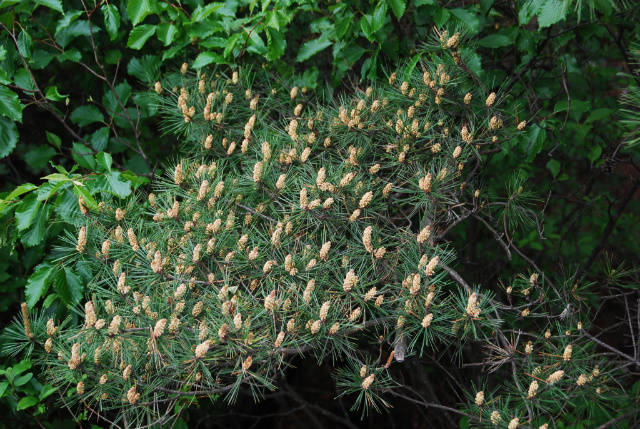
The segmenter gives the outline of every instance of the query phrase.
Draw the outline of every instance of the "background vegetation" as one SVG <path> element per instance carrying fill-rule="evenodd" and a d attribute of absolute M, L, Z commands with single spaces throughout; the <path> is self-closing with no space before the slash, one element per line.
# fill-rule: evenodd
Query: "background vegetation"
<path fill-rule="evenodd" d="M 474 102 L 496 92 L 495 110 L 513 135 L 480 146 L 467 162 L 470 186 L 487 198 L 480 214 L 460 208 L 438 208 L 437 244 L 456 250 L 449 278 L 492 292 L 498 301 L 514 309 L 537 300 L 516 289 L 525 292 L 533 274 L 539 275 L 544 292 L 553 295 L 554 306 L 533 311 L 540 316 L 531 322 L 510 314 L 513 330 L 501 330 L 492 350 L 473 340 L 464 346 L 436 347 L 390 367 L 391 377 L 405 386 L 392 395 L 381 388 L 381 396 L 394 407 L 380 415 L 349 412 L 354 398 L 342 397 L 329 377 L 334 363 L 291 356 L 292 367 L 257 407 L 250 390 L 240 389 L 234 406 L 199 400 L 199 407 L 184 411 L 175 427 L 215 426 L 210 416 L 224 416 L 224 426 L 272 425 L 280 428 L 310 421 L 319 426 L 374 427 L 430 424 L 446 427 L 493 424 L 488 413 L 480 422 L 458 413 L 481 417 L 475 395 L 481 389 L 496 409 L 526 409 L 524 397 L 512 403 L 498 388 L 501 372 L 487 373 L 492 363 L 526 364 L 525 342 L 542 338 L 548 325 L 559 349 L 540 352 L 545 358 L 565 352 L 567 324 L 584 323 L 571 342 L 580 345 L 583 369 L 611 360 L 601 392 L 572 403 L 572 412 L 550 405 L 568 397 L 550 390 L 541 406 L 556 413 L 549 427 L 634 427 L 637 423 L 639 341 L 638 302 L 638 187 L 640 183 L 636 145 L 639 137 L 638 11 L 632 2 L 555 0 L 452 2 L 387 0 L 372 2 L 277 2 L 173 3 L 150 0 L 105 2 L 8 0 L 0 2 L 0 193 L 0 253 L 0 310 L 4 327 L 20 312 L 20 302 L 50 317 L 81 327 L 92 274 L 81 264 L 60 264 L 66 237 L 74 237 L 87 220 L 78 202 L 80 196 L 92 212 L 107 195 L 125 202 L 136 189 L 148 192 L 160 183 L 154 177 L 173 173 L 178 152 L 201 137 L 191 130 L 185 134 L 178 115 L 163 109 L 153 85 L 160 80 L 166 92 L 185 83 L 195 92 L 200 70 L 210 77 L 214 69 L 229 79 L 235 69 L 264 92 L 265 82 L 284 91 L 282 107 L 293 102 L 285 96 L 292 87 L 306 88 L 305 103 L 336 107 L 348 99 L 356 99 L 370 85 L 383 87 L 392 72 L 399 70 L 397 87 L 411 71 L 427 69 L 452 35 L 460 32 L 460 91 L 478 94 Z M 106 425 L 95 414 L 83 407 L 59 408 L 62 398 L 40 364 L 16 348 L 15 328 L 8 328 L 2 338 L 5 356 L 0 383 L 0 402 L 7 427 L 52 427 Z M 360 351 L 375 354 L 381 346 L 362 341 Z M 397 206 L 395 214 L 410 222 L 412 212 Z M 180 67 L 187 61 L 190 80 L 182 82 Z M 543 422 L 521 420 L 519 425 L 538 428 Z M 528 391 L 512 376 L 512 391 Z M 568 304 L 567 318 L 557 317 Z M 503 428 L 512 423 L 504 413 Z M 528 121 L 521 133 L 515 125 Z M 280 122 L 271 131 L 285 129 Z M 384 343 L 385 354 L 394 347 Z"/>

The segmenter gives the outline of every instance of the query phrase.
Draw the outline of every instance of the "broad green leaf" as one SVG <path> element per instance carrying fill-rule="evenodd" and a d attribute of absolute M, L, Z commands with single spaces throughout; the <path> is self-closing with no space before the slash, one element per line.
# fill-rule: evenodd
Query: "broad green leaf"
<path fill-rule="evenodd" d="M 50 181 L 49 183 L 45 183 L 38 188 L 37 192 L 37 197 L 38 201 L 47 201 L 53 195 L 63 186 L 69 182 L 59 182 L 55 183 Z"/>
<path fill-rule="evenodd" d="M 385 0 L 381 0 L 374 12 L 372 17 L 371 24 L 371 32 L 374 33 L 381 29 L 383 27 L 387 14 L 387 4 Z"/>
<path fill-rule="evenodd" d="M 84 288 L 80 278 L 70 267 L 65 267 L 64 269 L 59 271 L 54 281 L 54 286 L 59 296 L 64 303 L 68 305 L 76 305 L 82 298 L 82 293 Z"/>
<path fill-rule="evenodd" d="M 524 25 L 528 24 L 534 16 L 538 14 L 538 12 L 544 1 L 545 0 L 529 0 L 521 6 L 518 15 L 519 24 Z"/>
<path fill-rule="evenodd" d="M 60 62 L 70 61 L 73 62 L 78 62 L 82 59 L 82 55 L 77 49 L 73 48 L 68 50 L 67 50 L 63 53 L 58 55 L 57 57 Z"/>
<path fill-rule="evenodd" d="M 343 39 L 348 30 L 353 22 L 352 15 L 347 15 L 337 20 L 335 26 L 336 35 L 338 39 Z"/>
<path fill-rule="evenodd" d="M 175 25 L 166 23 L 162 23 L 157 26 L 157 34 L 156 32 L 158 38 L 165 46 L 169 46 L 173 41 L 177 33 L 178 33 L 178 29 Z"/>
<path fill-rule="evenodd" d="M 387 2 L 393 11 L 396 17 L 399 19 L 403 17 L 406 7 L 406 1 L 404 0 L 387 0 Z"/>
<path fill-rule="evenodd" d="M 100 111 L 96 106 L 92 105 L 85 105 L 76 108 L 71 114 L 70 118 L 72 122 L 82 127 L 86 126 L 95 122 L 104 122 L 104 117 Z"/>
<path fill-rule="evenodd" d="M 121 19 L 120 14 L 117 8 L 114 4 L 105 4 L 101 7 L 104 17 L 104 21 L 106 30 L 109 35 L 111 41 L 113 41 L 117 36 L 120 25 Z"/>
<path fill-rule="evenodd" d="M 13 384 L 17 387 L 21 386 L 29 382 L 33 377 L 33 373 L 28 373 L 16 379 Z"/>
<path fill-rule="evenodd" d="M 587 111 L 591 108 L 591 101 L 570 100 L 572 101 L 564 100 L 557 103 L 554 108 L 554 113 L 562 112 L 568 110 L 569 108 L 571 116 L 577 119 L 581 116 L 581 114 Z"/>
<path fill-rule="evenodd" d="M 112 159 L 111 155 L 108 153 L 103 152 L 99 152 L 96 156 L 96 160 L 97 166 L 101 168 L 102 169 L 97 172 L 111 171 Z"/>
<path fill-rule="evenodd" d="M 9 385 L 9 382 L 7 381 L 3 382 L 0 382 L 0 398 L 2 398 L 7 389 Z"/>
<path fill-rule="evenodd" d="M 18 133 L 17 128 L 14 122 L 10 119 L 4 116 L 0 116 L 0 159 L 10 154 L 15 148 L 17 144 L 18 140 Z"/>
<path fill-rule="evenodd" d="M 29 166 L 34 169 L 41 169 L 46 166 L 52 158 L 57 153 L 55 149 L 49 146 L 45 145 L 39 145 L 25 154 L 24 159 Z"/>
<path fill-rule="evenodd" d="M 543 28 L 548 27 L 566 18 L 569 2 L 562 0 L 545 0 L 544 4 L 539 8 L 538 17 L 539 28 Z"/>
<path fill-rule="evenodd" d="M 31 193 L 24 198 L 16 209 L 15 213 L 16 215 L 16 225 L 19 231 L 22 231 L 30 227 L 40 207 L 41 203 L 37 198 L 37 193 Z"/>
<path fill-rule="evenodd" d="M 5 197 L 2 199 L 0 199 L 0 215 L 6 206 L 13 200 L 17 197 L 38 188 L 36 186 L 30 183 L 25 183 L 27 184 L 20 185 Z"/>
<path fill-rule="evenodd" d="M 450 17 L 450 13 L 448 9 L 444 8 L 440 8 L 436 13 L 434 16 L 434 21 L 438 27 L 442 27 L 448 21 Z"/>
<path fill-rule="evenodd" d="M 93 151 L 80 143 L 74 142 L 72 146 L 72 157 L 81 167 L 86 168 L 92 170 L 95 168 L 95 159 L 93 155 Z"/>
<path fill-rule="evenodd" d="M 535 157 L 542 149 L 544 145 L 546 138 L 546 131 L 536 124 L 534 124 L 527 128 L 526 134 L 528 138 L 522 140 L 521 148 L 526 155 L 527 155 L 526 162 L 531 162 Z"/>
<path fill-rule="evenodd" d="M 59 93 L 57 87 L 55 86 L 51 86 L 46 89 L 46 93 L 45 95 L 47 99 L 54 101 L 61 101 L 67 98 L 68 94 L 67 95 L 63 95 Z"/>
<path fill-rule="evenodd" d="M 369 15 L 364 15 L 360 21 L 361 27 L 361 29 L 363 33 L 368 40 L 372 41 L 374 40 L 372 36 L 371 21 L 372 17 Z"/>
<path fill-rule="evenodd" d="M 22 110 L 24 107 L 20 102 L 17 94 L 4 85 L 0 85 L 0 114 L 9 118 L 14 121 L 22 122 Z"/>
<path fill-rule="evenodd" d="M 45 384 L 42 388 L 40 392 L 39 399 L 42 400 L 46 398 L 56 391 L 58 389 L 48 384 Z"/>
<path fill-rule="evenodd" d="M 331 41 L 320 38 L 308 41 L 301 46 L 298 53 L 297 57 L 295 61 L 300 62 L 306 60 L 314 55 L 330 46 L 332 43 Z"/>
<path fill-rule="evenodd" d="M 48 206 L 41 206 L 38 211 L 30 228 L 25 232 L 21 235 L 21 240 L 25 247 L 32 247 L 37 245 L 41 243 L 44 238 L 46 231 L 46 223 L 48 216 L 49 211 Z"/>
<path fill-rule="evenodd" d="M 560 162 L 553 158 L 548 161 L 546 165 L 547 169 L 551 172 L 554 178 L 557 176 L 560 171 L 561 167 L 561 166 Z"/>
<path fill-rule="evenodd" d="M 612 109 L 605 108 L 601 108 L 599 109 L 593 110 L 589 115 L 585 121 L 585 123 L 589 123 L 597 121 L 608 117 L 613 113 L 616 112 Z"/>
<path fill-rule="evenodd" d="M 201 52 L 196 58 L 196 59 L 192 65 L 193 68 L 198 69 L 206 66 L 212 63 L 219 63 L 224 62 L 224 59 L 218 54 L 211 52 Z"/>
<path fill-rule="evenodd" d="M 81 212 L 78 200 L 78 195 L 75 193 L 76 187 L 74 184 L 74 192 L 67 190 L 61 192 L 55 202 L 55 213 L 57 217 L 63 221 L 78 227 L 84 225 L 86 221 L 85 217 Z M 85 197 L 85 203 L 88 203 L 87 199 Z"/>
<path fill-rule="evenodd" d="M 25 291 L 26 301 L 29 308 L 33 308 L 40 298 L 45 295 L 51 283 L 51 278 L 55 268 L 41 263 L 27 281 Z"/>
<path fill-rule="evenodd" d="M 589 161 L 593 163 L 594 162 L 600 158 L 602 154 L 602 147 L 598 145 L 594 145 L 589 151 L 587 156 L 588 156 Z"/>
<path fill-rule="evenodd" d="M 144 82 L 154 82 L 157 80 L 161 58 L 156 55 L 146 55 L 141 58 L 132 58 L 127 65 L 127 69 L 128 73 Z"/>
<path fill-rule="evenodd" d="M 512 45 L 514 43 L 506 36 L 497 34 L 493 34 L 485 37 L 479 40 L 478 45 L 490 48 L 495 48 Z"/>
<path fill-rule="evenodd" d="M 85 204 L 89 209 L 94 210 L 98 207 L 98 204 L 85 187 L 74 184 L 73 187 L 73 191 L 77 197 L 82 196 L 84 200 Z"/>
<path fill-rule="evenodd" d="M 455 17 L 475 35 L 480 29 L 480 21 L 476 14 L 466 9 L 451 9 L 450 12 Z"/>
<path fill-rule="evenodd" d="M 132 89 L 130 85 L 125 81 L 120 83 L 114 87 L 114 91 L 107 91 L 104 96 L 102 101 L 105 108 L 112 118 L 116 113 L 123 111 L 122 110 L 122 106 L 126 106 L 127 103 L 132 93 Z"/>
<path fill-rule="evenodd" d="M 14 81 L 16 86 L 20 87 L 21 89 L 25 89 L 31 91 L 35 91 L 36 89 L 34 82 L 29 71 L 25 68 L 21 68 L 16 71 L 14 77 Z"/>
<path fill-rule="evenodd" d="M 60 32 L 65 29 L 69 27 L 71 23 L 75 21 L 79 17 L 84 13 L 78 10 L 72 11 L 67 11 L 62 18 L 58 22 L 55 33 L 56 38 Z"/>
<path fill-rule="evenodd" d="M 17 39 L 17 43 L 18 49 L 20 53 L 24 58 L 29 59 L 31 58 L 32 52 L 33 42 L 31 36 L 23 29 L 20 33 Z"/>
<path fill-rule="evenodd" d="M 62 2 L 61 0 L 35 0 L 35 3 L 38 4 L 43 5 L 49 8 L 57 11 L 61 13 L 63 13 Z"/>
<path fill-rule="evenodd" d="M 107 146 L 108 142 L 110 129 L 106 127 L 101 128 L 92 135 L 90 139 L 92 146 L 95 150 L 100 151 L 104 150 Z"/>
<path fill-rule="evenodd" d="M 281 57 L 284 53 L 287 45 L 286 40 L 283 34 L 277 29 L 271 27 L 267 27 L 266 31 L 267 39 L 267 44 L 269 51 L 267 55 L 267 60 L 272 61 L 277 59 Z"/>
<path fill-rule="evenodd" d="M 130 18 L 133 26 L 137 25 L 145 19 L 148 15 L 152 13 L 152 0 L 129 0 L 127 7 L 127 11 Z"/>
<path fill-rule="evenodd" d="M 421 57 L 421 54 L 416 54 L 411 60 L 407 66 L 404 72 L 404 80 L 406 81 L 410 81 L 410 76 L 412 75 L 415 68 L 417 64 Z"/>
<path fill-rule="evenodd" d="M 52 53 L 39 49 L 34 49 L 32 56 L 32 68 L 37 69 L 44 69 L 53 60 L 54 56 Z"/>
<path fill-rule="evenodd" d="M 125 198 L 131 194 L 131 188 L 130 183 L 122 180 L 121 173 L 117 172 L 113 172 L 104 176 L 109 186 L 109 189 L 105 191 L 121 198 Z"/>
<path fill-rule="evenodd" d="M 31 368 L 32 368 L 32 362 L 29 360 L 23 360 L 16 364 L 13 368 L 13 375 L 16 376 Z"/>
<path fill-rule="evenodd" d="M 37 404 L 38 402 L 38 398 L 36 397 L 29 396 L 23 398 L 18 402 L 16 410 L 19 411 L 30 407 Z"/>
<path fill-rule="evenodd" d="M 191 16 L 191 23 L 199 22 L 204 20 L 212 13 L 216 11 L 226 5 L 223 3 L 211 3 L 204 7 L 199 6 L 194 10 Z"/>
<path fill-rule="evenodd" d="M 47 141 L 53 145 L 59 148 L 60 148 L 62 142 L 61 141 L 60 137 L 55 134 L 48 131 L 46 131 L 46 133 Z"/>
<path fill-rule="evenodd" d="M 155 34 L 156 30 L 156 26 L 148 24 L 143 24 L 132 29 L 129 36 L 127 43 L 127 47 L 137 50 L 141 49 L 149 38 Z"/>
<path fill-rule="evenodd" d="M 60 173 L 53 173 L 51 174 L 46 176 L 41 178 L 41 179 L 51 181 L 63 181 L 61 182 L 71 181 L 71 180 L 68 175 L 67 175 Z"/>

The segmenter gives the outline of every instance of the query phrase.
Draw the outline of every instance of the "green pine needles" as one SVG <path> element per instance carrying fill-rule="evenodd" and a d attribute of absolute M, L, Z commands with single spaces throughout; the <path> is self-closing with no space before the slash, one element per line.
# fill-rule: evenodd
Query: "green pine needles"
<path fill-rule="evenodd" d="M 609 389 L 601 362 L 591 358 L 575 313 L 558 318 L 568 300 L 538 271 L 515 281 L 498 299 L 493 292 L 469 286 L 451 266 L 456 256 L 444 238 L 451 228 L 474 213 L 489 212 L 487 226 L 501 240 L 500 228 L 514 232 L 502 217 L 526 228 L 536 227 L 527 186 L 518 182 L 506 203 L 491 203 L 477 187 L 479 150 L 504 148 L 509 140 L 526 139 L 527 123 L 500 108 L 501 94 L 487 93 L 470 72 L 457 35 L 444 36 L 424 59 L 390 75 L 389 80 L 358 90 L 333 103 L 323 103 L 306 88 L 289 87 L 273 76 L 248 70 L 191 72 L 187 66 L 154 86 L 167 131 L 182 136 L 180 154 L 165 176 L 155 179 L 152 193 L 121 200 L 103 194 L 94 210 L 79 200 L 86 221 L 57 253 L 59 267 L 73 266 L 93 279 L 86 287 L 86 301 L 77 319 L 31 321 L 25 308 L 23 323 L 11 331 L 16 341 L 31 345 L 67 405 L 77 404 L 118 427 L 145 427 L 169 421 L 187 404 L 201 397 L 234 401 L 241 387 L 250 389 L 258 400 L 264 391 L 276 389 L 275 379 L 288 368 L 293 355 L 312 354 L 320 361 L 333 357 L 338 385 L 362 409 L 383 409 L 393 403 L 392 390 L 399 385 L 391 370 L 413 355 L 448 346 L 456 347 L 463 359 L 463 344 L 487 343 L 491 368 L 496 371 L 506 365 L 511 378 L 482 392 L 470 392 L 464 413 L 475 427 L 537 427 L 551 421 L 563 408 L 594 406 Z M 358 345 L 369 339 L 384 352 L 368 354 Z"/>

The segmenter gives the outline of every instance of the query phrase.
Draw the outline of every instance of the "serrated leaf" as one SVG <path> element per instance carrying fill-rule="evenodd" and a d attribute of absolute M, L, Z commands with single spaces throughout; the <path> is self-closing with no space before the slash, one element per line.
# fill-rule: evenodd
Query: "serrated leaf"
<path fill-rule="evenodd" d="M 96 156 L 96 161 L 97 165 L 102 169 L 98 172 L 102 172 L 107 171 L 109 172 L 111 171 L 112 159 L 111 155 L 108 153 L 103 152 L 99 152 Z"/>
<path fill-rule="evenodd" d="M 80 143 L 74 142 L 72 146 L 72 157 L 81 167 L 86 168 L 92 170 L 95 168 L 95 159 L 93 155 L 93 151 Z"/>
<path fill-rule="evenodd" d="M 63 95 L 59 93 L 57 88 L 56 86 L 52 86 L 52 87 L 47 88 L 46 93 L 45 95 L 47 99 L 54 101 L 61 101 L 67 98 L 68 94 L 67 95 Z"/>
<path fill-rule="evenodd" d="M 198 69 L 206 66 L 212 63 L 219 64 L 225 60 L 218 54 L 211 52 L 203 52 L 198 55 L 196 59 L 192 65 L 193 68 Z"/>
<path fill-rule="evenodd" d="M 585 123 L 589 123 L 597 121 L 605 118 L 608 117 L 615 112 L 613 109 L 603 108 L 599 108 L 601 109 L 596 109 L 591 112 L 585 121 Z"/>
<path fill-rule="evenodd" d="M 0 85 L 0 114 L 9 118 L 14 121 L 22 122 L 22 111 L 24 107 L 20 102 L 17 94 L 4 85 Z"/>
<path fill-rule="evenodd" d="M 450 12 L 455 17 L 474 34 L 475 34 L 479 31 L 480 21 L 476 14 L 465 9 L 451 9 Z"/>
<path fill-rule="evenodd" d="M 75 193 L 68 190 L 63 190 L 59 195 L 55 202 L 55 213 L 57 217 L 63 221 L 76 226 L 82 226 L 86 222 L 85 218 L 80 209 L 78 201 L 78 197 Z M 87 203 L 86 198 L 84 203 Z M 74 190 L 75 192 L 75 185 Z"/>
<path fill-rule="evenodd" d="M 493 34 L 485 37 L 479 40 L 478 45 L 490 48 L 495 48 L 512 45 L 514 43 L 506 36 L 497 34 Z"/>
<path fill-rule="evenodd" d="M 551 172 L 554 178 L 557 176 L 560 171 L 561 167 L 561 166 L 560 162 L 553 158 L 548 161 L 546 165 L 547 169 Z"/>
<path fill-rule="evenodd" d="M 70 118 L 72 122 L 82 127 L 86 126 L 95 122 L 104 122 L 104 117 L 100 111 L 96 106 L 92 105 L 85 105 L 77 108 L 71 113 Z"/>
<path fill-rule="evenodd" d="M 539 10 L 538 17 L 539 28 L 543 28 L 548 27 L 566 18 L 567 11 L 569 2 L 562 0 L 546 0 Z"/>
<path fill-rule="evenodd" d="M 51 278 L 55 268 L 48 265 L 39 265 L 27 281 L 25 289 L 26 302 L 29 308 L 33 308 L 37 302 L 47 291 L 51 283 Z"/>
<path fill-rule="evenodd" d="M 31 59 L 33 43 L 31 36 L 23 29 L 18 36 L 17 41 L 18 50 L 23 57 L 27 59 Z"/>
<path fill-rule="evenodd" d="M 46 220 L 48 219 L 48 215 L 49 211 L 47 206 L 41 206 L 37 212 L 31 226 L 27 231 L 22 234 L 21 239 L 22 242 L 25 247 L 32 247 L 37 245 L 41 243 L 45 236 L 46 230 Z"/>
<path fill-rule="evenodd" d="M 387 14 L 387 4 L 385 0 L 381 0 L 374 12 L 372 16 L 371 25 L 371 32 L 374 33 L 381 29 L 383 27 Z"/>
<path fill-rule="evenodd" d="M 287 45 L 286 40 L 283 34 L 277 28 L 267 27 L 267 46 L 269 51 L 266 57 L 270 61 L 276 60 L 281 57 L 284 53 Z"/>
<path fill-rule="evenodd" d="M 15 213 L 16 217 L 16 225 L 19 231 L 23 231 L 30 227 L 41 205 L 41 201 L 38 201 L 36 193 L 31 193 L 24 198 L 20 203 L 16 209 Z"/>
<path fill-rule="evenodd" d="M 87 187 L 79 186 L 74 184 L 73 191 L 77 197 L 82 196 L 84 200 L 85 204 L 89 209 L 94 210 L 98 207 L 97 203 L 86 188 Z"/>
<path fill-rule="evenodd" d="M 371 16 L 369 15 L 365 15 L 361 17 L 360 23 L 361 29 L 364 35 L 368 40 L 372 41 L 374 40 L 372 35 L 371 22 Z"/>
<path fill-rule="evenodd" d="M 519 24 L 523 26 L 528 24 L 531 20 L 538 12 L 543 3 L 544 0 L 528 0 L 525 4 L 521 6 L 518 15 Z"/>
<path fill-rule="evenodd" d="M 55 33 L 56 38 L 60 32 L 65 29 L 69 27 L 71 23 L 75 21 L 79 17 L 84 13 L 78 10 L 72 11 L 67 11 L 62 18 L 58 22 Z"/>
<path fill-rule="evenodd" d="M 436 13 L 434 16 L 434 21 L 438 27 L 442 27 L 448 21 L 450 17 L 450 13 L 448 9 L 444 8 L 440 8 Z"/>
<path fill-rule="evenodd" d="M 49 8 L 57 11 L 61 13 L 63 13 L 62 2 L 61 0 L 35 0 L 35 3 L 38 4 L 43 5 Z"/>
<path fill-rule="evenodd" d="M 109 36 L 112 41 L 117 37 L 118 31 L 120 24 L 121 19 L 120 14 L 117 8 L 114 4 L 105 4 L 101 7 L 104 17 L 104 21 L 106 30 Z"/>
<path fill-rule="evenodd" d="M 23 398 L 18 402 L 16 410 L 19 411 L 30 407 L 37 404 L 38 402 L 38 398 L 36 397 L 29 396 L 24 398 Z"/>
<path fill-rule="evenodd" d="M 330 46 L 331 46 L 332 42 L 327 40 L 321 38 L 308 41 L 301 46 L 299 50 L 295 61 L 300 62 L 306 60 L 316 54 Z"/>
<path fill-rule="evenodd" d="M 18 133 L 17 128 L 13 120 L 3 116 L 0 116 L 0 158 L 7 156 L 14 150 L 17 144 L 18 140 Z"/>
<path fill-rule="evenodd" d="M 117 172 L 112 172 L 105 176 L 106 179 L 112 191 L 107 191 L 121 198 L 125 198 L 131 194 L 131 187 L 129 182 L 123 180 L 121 173 Z"/>
<path fill-rule="evenodd" d="M 54 286 L 61 300 L 68 305 L 76 305 L 82 298 L 83 286 L 80 278 L 70 267 L 66 267 L 56 275 L 54 282 Z"/>
<path fill-rule="evenodd" d="M 47 166 L 52 157 L 56 155 L 56 150 L 49 146 L 45 145 L 40 145 L 31 150 L 25 154 L 24 159 L 29 166 L 34 169 L 41 169 L 46 166 Z"/>
<path fill-rule="evenodd" d="M 387 2 L 393 11 L 396 17 L 399 19 L 403 16 L 406 8 L 406 4 L 405 0 L 387 0 Z"/>
<path fill-rule="evenodd" d="M 132 29 L 129 36 L 127 43 L 127 47 L 137 50 L 141 49 L 149 38 L 155 34 L 156 30 L 156 26 L 148 24 L 143 24 Z"/>
<path fill-rule="evenodd" d="M 130 18 L 133 26 L 135 26 L 144 20 L 148 15 L 152 13 L 152 5 L 151 0 L 129 0 L 127 7 L 127 11 Z"/>
<path fill-rule="evenodd" d="M 7 196 L 0 200 L 0 213 L 1 215 L 5 207 L 17 197 L 38 188 L 36 186 L 30 183 L 26 183 L 19 186 L 10 193 Z"/>
<path fill-rule="evenodd" d="M 55 134 L 48 131 L 46 131 L 46 133 L 47 141 L 53 145 L 59 148 L 60 148 L 61 144 L 61 140 L 60 137 Z"/>
<path fill-rule="evenodd" d="M 157 31 L 156 33 L 158 38 L 165 46 L 169 46 L 173 41 L 178 32 L 178 28 L 175 25 L 166 23 L 162 23 L 157 26 Z"/>
<path fill-rule="evenodd" d="M 90 139 L 92 147 L 96 150 L 100 151 L 104 150 L 107 146 L 109 138 L 109 134 L 110 130 L 108 127 L 101 128 L 92 135 Z"/>
<path fill-rule="evenodd" d="M 44 69 L 53 60 L 54 56 L 52 53 L 39 49 L 34 49 L 32 56 L 32 68 L 37 69 Z"/>

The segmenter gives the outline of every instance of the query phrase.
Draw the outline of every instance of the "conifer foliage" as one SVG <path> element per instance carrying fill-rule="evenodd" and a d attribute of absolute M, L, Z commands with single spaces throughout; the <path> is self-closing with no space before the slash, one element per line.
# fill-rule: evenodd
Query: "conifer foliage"
<path fill-rule="evenodd" d="M 278 389 L 274 381 L 298 354 L 313 354 L 318 360 L 335 359 L 337 384 L 363 410 L 388 407 L 393 396 L 384 394 L 399 384 L 389 370 L 409 356 L 443 344 L 461 348 L 468 340 L 487 343 L 494 371 L 507 362 L 514 377 L 501 386 L 513 395 L 478 390 L 470 392 L 465 412 L 476 426 L 542 424 L 557 411 L 557 402 L 583 396 L 585 385 L 599 383 L 597 363 L 585 358 L 588 346 L 572 344 L 570 332 L 583 332 L 574 315 L 558 318 L 567 301 L 538 272 L 514 282 L 502 302 L 489 291 L 471 287 L 454 270 L 455 254 L 443 238 L 448 230 L 473 213 L 496 213 L 496 226 L 508 212 L 512 227 L 536 225 L 528 205 L 532 193 L 518 180 L 508 201 L 497 205 L 484 196 L 478 180 L 479 148 L 499 148 L 509 139 L 526 137 L 526 121 L 500 109 L 501 94 L 486 92 L 468 68 L 458 35 L 441 35 L 422 60 L 390 75 L 388 80 L 365 87 L 336 102 L 326 103 L 305 88 L 290 87 L 264 72 L 241 69 L 191 71 L 187 65 L 150 88 L 165 119 L 165 131 L 180 135 L 183 142 L 165 176 L 155 179 L 153 192 L 119 200 L 104 194 L 95 209 L 84 208 L 86 221 L 58 252 L 60 263 L 90 274 L 85 303 L 77 319 L 47 320 L 24 310 L 22 324 L 13 328 L 15 340 L 31 347 L 46 363 L 49 375 L 69 405 L 76 403 L 117 425 L 142 426 L 170 421 L 195 396 L 234 401 L 240 388 L 250 388 L 257 399 L 266 390 Z M 535 333 L 519 343 L 505 339 L 505 322 L 509 329 L 530 329 Z M 357 345 L 364 340 L 380 344 L 383 354 L 364 355 Z M 550 328 L 544 338 L 536 331 Z"/>

